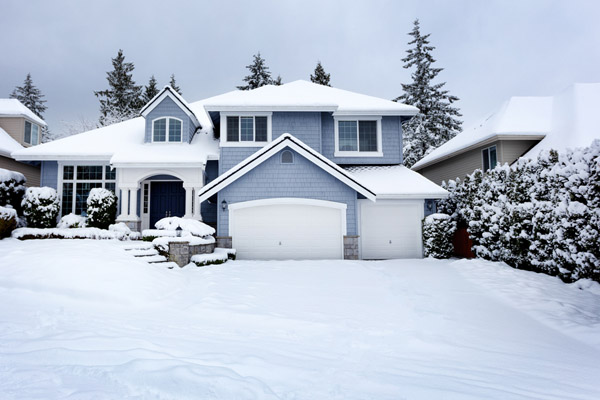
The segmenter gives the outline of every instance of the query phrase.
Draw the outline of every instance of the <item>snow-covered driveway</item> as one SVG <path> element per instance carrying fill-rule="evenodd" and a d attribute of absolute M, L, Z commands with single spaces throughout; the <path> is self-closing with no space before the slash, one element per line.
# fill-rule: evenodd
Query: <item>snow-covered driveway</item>
<path fill-rule="evenodd" d="M 112 242 L 81 240 L 18 241 L 10 239 L 0 241 L 0 399 L 311 399 L 600 399 L 600 294 L 596 283 L 582 290 L 576 285 L 565 285 L 554 278 L 478 261 L 411 260 L 376 262 L 321 261 L 253 262 L 229 262 L 220 266 L 169 270 L 135 260 Z"/>

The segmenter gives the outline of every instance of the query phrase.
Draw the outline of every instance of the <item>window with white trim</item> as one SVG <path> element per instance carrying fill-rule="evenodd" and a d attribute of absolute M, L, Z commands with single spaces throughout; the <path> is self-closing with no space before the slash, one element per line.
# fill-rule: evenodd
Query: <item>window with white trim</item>
<path fill-rule="evenodd" d="M 483 170 L 484 172 L 490 169 L 494 169 L 496 167 L 497 163 L 497 150 L 495 145 L 490 147 L 489 147 L 482 150 L 482 156 Z"/>
<path fill-rule="evenodd" d="M 181 120 L 173 117 L 162 117 L 152 121 L 152 142 L 182 142 L 182 127 L 183 125 Z"/>
<path fill-rule="evenodd" d="M 39 130 L 40 132 L 39 126 L 28 121 L 25 121 L 25 123 L 24 142 L 33 145 L 37 145 L 39 142 Z"/>
<path fill-rule="evenodd" d="M 116 192 L 116 170 L 107 165 L 64 165 L 62 179 L 62 215 L 73 213 L 80 215 L 86 215 L 87 209 L 87 198 L 92 188 L 104 188 Z"/>
<path fill-rule="evenodd" d="M 334 156 L 383 156 L 381 144 L 381 122 L 380 118 L 374 119 L 355 119 L 345 118 L 335 120 L 335 152 Z"/>
<path fill-rule="evenodd" d="M 255 144 L 262 145 L 268 142 L 271 136 L 270 131 L 270 115 L 223 115 L 221 124 L 222 128 L 222 143 L 225 144 L 242 146 Z"/>

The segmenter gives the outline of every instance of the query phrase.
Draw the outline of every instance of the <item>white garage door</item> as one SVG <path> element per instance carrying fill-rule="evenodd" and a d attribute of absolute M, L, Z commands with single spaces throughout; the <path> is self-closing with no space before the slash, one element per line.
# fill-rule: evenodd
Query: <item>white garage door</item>
<path fill-rule="evenodd" d="M 421 225 L 424 213 L 424 201 L 404 200 L 379 200 L 375 203 L 367 200 L 360 200 L 360 226 L 361 254 L 363 259 L 422 258 L 422 230 Z"/>
<path fill-rule="evenodd" d="M 346 229 L 346 204 L 324 201 L 305 199 L 270 199 L 231 204 L 229 208 L 229 226 L 234 246 L 240 259 L 338 259 L 343 258 L 343 239 Z"/>

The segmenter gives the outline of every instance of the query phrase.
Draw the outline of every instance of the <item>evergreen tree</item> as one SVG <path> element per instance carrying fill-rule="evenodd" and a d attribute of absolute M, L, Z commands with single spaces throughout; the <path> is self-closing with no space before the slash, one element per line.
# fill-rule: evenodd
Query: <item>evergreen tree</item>
<path fill-rule="evenodd" d="M 267 85 L 272 84 L 271 74 L 268 66 L 266 66 L 265 60 L 261 56 L 259 51 L 258 54 L 253 56 L 253 63 L 245 67 L 251 72 L 243 80 L 247 84 L 242 86 L 237 86 L 237 89 L 242 90 L 250 90 L 258 88 Z"/>
<path fill-rule="evenodd" d="M 107 125 L 129 119 L 136 116 L 142 106 L 142 87 L 135 84 L 132 75 L 134 68 L 134 64 L 130 62 L 125 62 L 125 58 L 120 48 L 116 57 L 112 59 L 113 71 L 107 72 L 107 78 L 109 85 L 109 89 L 100 91 L 95 91 L 94 94 L 99 98 L 101 115 L 99 121 L 101 125 Z"/>
<path fill-rule="evenodd" d="M 456 118 L 461 116 L 459 110 L 451 104 L 459 100 L 456 96 L 450 95 L 447 90 L 443 89 L 445 82 L 439 83 L 432 82 L 443 69 L 434 67 L 435 60 L 430 53 L 436 48 L 431 46 L 428 39 L 431 34 L 421 35 L 419 23 L 417 18 L 414 22 L 414 29 L 408 34 L 414 38 L 407 44 L 415 46 L 407 50 L 407 55 L 403 60 L 405 69 L 414 68 L 412 75 L 412 83 L 402 85 L 404 94 L 393 100 L 416 106 L 419 110 L 419 114 L 403 125 L 404 133 L 404 164 L 409 167 L 436 148 L 452 138 L 461 131 L 461 121 Z"/>
<path fill-rule="evenodd" d="M 145 86 L 142 101 L 144 105 L 146 104 L 152 99 L 159 93 L 159 90 L 157 86 L 157 82 L 154 76 L 153 74 L 149 80 L 148 85 Z"/>
<path fill-rule="evenodd" d="M 179 86 L 177 86 L 174 73 L 172 74 L 170 78 L 170 80 L 169 84 L 173 90 L 174 89 L 179 95 L 182 95 L 182 92 Z"/>
<path fill-rule="evenodd" d="M 17 86 L 10 95 L 10 98 L 17 99 L 39 117 L 43 119 L 43 114 L 47 108 L 44 104 L 47 100 L 43 100 L 44 96 L 38 88 L 32 82 L 31 74 L 29 72 L 22 86 Z"/>
<path fill-rule="evenodd" d="M 274 85 L 279 86 L 283 84 L 282 81 L 282 79 L 280 75 L 278 75 L 276 79 L 271 83 Z"/>
<path fill-rule="evenodd" d="M 320 61 L 318 61 L 317 65 L 314 71 L 314 75 L 310 75 L 311 82 L 319 84 L 326 86 L 331 86 L 330 83 L 330 74 L 325 72 L 325 71 Z"/>

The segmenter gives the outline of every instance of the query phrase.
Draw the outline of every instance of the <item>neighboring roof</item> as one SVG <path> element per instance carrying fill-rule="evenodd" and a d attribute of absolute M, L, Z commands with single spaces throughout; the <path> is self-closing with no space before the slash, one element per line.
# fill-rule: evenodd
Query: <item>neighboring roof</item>
<path fill-rule="evenodd" d="M 0 99 L 0 117 L 25 117 L 43 126 L 47 125 L 44 121 L 18 100 L 16 99 Z"/>
<path fill-rule="evenodd" d="M 302 142 L 290 134 L 284 134 L 279 137 L 238 164 L 203 187 L 199 193 L 200 201 L 206 200 L 274 155 L 283 149 L 289 147 L 347 185 L 363 195 L 368 199 L 375 200 L 375 193 L 356 180 L 354 176 Z"/>
<path fill-rule="evenodd" d="M 25 148 L 13 138 L 5 131 L 0 127 L 0 156 L 11 157 L 11 152 Z"/>
<path fill-rule="evenodd" d="M 402 165 L 395 165 L 391 166 L 360 166 L 347 168 L 357 179 L 370 189 L 374 191 L 378 199 L 428 199 L 445 198 L 449 195 L 446 190 L 418 173 L 409 169 Z"/>
<path fill-rule="evenodd" d="M 330 111 L 337 115 L 357 114 L 364 115 L 391 115 L 410 116 L 415 115 L 419 110 L 415 107 L 379 98 L 330 87 L 302 80 L 298 80 L 280 86 L 269 85 L 248 91 L 237 90 L 203 100 L 207 111 L 238 111 L 242 110 L 253 111 Z"/>
<path fill-rule="evenodd" d="M 426 166 L 469 150 L 491 140 L 500 139 L 541 139 L 550 132 L 552 123 L 553 97 L 512 97 L 501 106 L 499 110 L 493 113 L 483 120 L 460 133 L 456 136 L 424 157 L 412 166 L 412 170 L 418 170 Z"/>
<path fill-rule="evenodd" d="M 174 89 L 169 86 L 166 86 L 156 95 L 141 109 L 140 114 L 145 117 L 157 106 L 167 97 L 171 98 L 192 120 L 196 127 L 202 126 L 195 114 L 190 107 L 190 106 L 181 95 L 178 94 Z"/>

